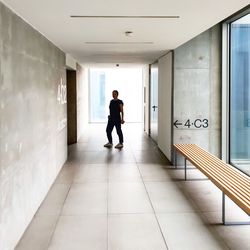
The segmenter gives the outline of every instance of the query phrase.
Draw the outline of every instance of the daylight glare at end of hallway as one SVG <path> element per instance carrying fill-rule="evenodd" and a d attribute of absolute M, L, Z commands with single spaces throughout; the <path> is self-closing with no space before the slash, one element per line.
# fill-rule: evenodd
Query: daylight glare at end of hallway
<path fill-rule="evenodd" d="M 119 99 L 123 100 L 125 113 L 125 122 L 142 122 L 143 116 L 143 75 L 142 68 L 122 68 L 118 67 L 116 68 L 94 68 L 90 69 L 89 84 L 90 94 L 89 98 L 90 102 L 90 122 L 106 122 L 109 112 L 109 102 L 112 98 L 112 90 L 119 90 Z"/>

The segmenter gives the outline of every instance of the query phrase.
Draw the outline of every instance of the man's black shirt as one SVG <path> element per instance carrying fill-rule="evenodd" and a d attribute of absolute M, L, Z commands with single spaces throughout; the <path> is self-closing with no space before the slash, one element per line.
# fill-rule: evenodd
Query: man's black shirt
<path fill-rule="evenodd" d="M 115 120 L 121 120 L 120 111 L 120 107 L 121 103 L 123 106 L 123 101 L 119 99 L 114 99 L 110 101 L 109 110 L 110 108 L 110 119 Z"/>

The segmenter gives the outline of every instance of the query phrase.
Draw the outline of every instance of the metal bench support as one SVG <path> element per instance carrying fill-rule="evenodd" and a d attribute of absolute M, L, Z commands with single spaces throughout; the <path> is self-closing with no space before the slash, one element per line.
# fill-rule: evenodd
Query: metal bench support
<path fill-rule="evenodd" d="M 234 222 L 226 222 L 225 215 L 225 195 L 223 191 L 222 193 L 222 224 L 225 225 L 250 225 L 250 221 Z"/>
<path fill-rule="evenodd" d="M 175 158 L 174 157 L 175 168 L 177 168 L 177 150 L 175 148 L 174 152 Z"/>
<path fill-rule="evenodd" d="M 193 144 L 186 144 L 186 149 L 183 145 L 179 144 L 180 148 L 179 149 L 178 144 L 174 144 L 174 153 L 175 167 L 177 170 L 177 151 L 181 153 L 184 157 L 184 168 L 185 182 L 187 179 L 187 161 L 191 160 L 191 164 L 192 162 L 198 169 L 203 170 L 202 166 L 198 165 L 203 163 L 202 162 L 194 160 L 197 159 L 191 156 L 196 152 L 196 148 L 199 149 L 198 154 L 201 150 L 201 154 L 204 151 L 205 157 L 207 152 L 201 149 L 203 148 L 199 148 L 197 145 Z M 227 191 L 229 189 L 225 188 L 225 190 L 224 189 L 223 182 L 222 184 L 218 183 L 214 183 L 218 188 L 222 190 L 222 224 L 225 225 L 250 225 L 250 218 L 248 211 L 249 209 L 249 203 L 247 203 L 246 208 L 242 205 L 241 201 L 239 201 L 239 205 L 235 202 L 236 205 L 240 207 L 247 214 L 249 218 L 249 220 L 236 222 L 232 221 L 227 222 L 226 219 L 226 214 L 225 212 L 226 208 L 225 199 L 225 195 L 224 191 Z M 216 158 L 212 163 L 209 161 L 205 162 L 206 164 L 206 169 L 208 165 L 208 163 L 210 164 L 215 164 L 218 162 L 220 166 L 224 167 L 225 162 L 224 164 L 219 158 L 217 162 Z M 213 180 L 212 175 L 208 173 L 204 170 L 206 172 L 204 173 L 209 179 Z M 190 146 L 192 150 L 190 156 L 190 160 L 189 157 L 189 146 Z M 216 172 L 217 169 L 212 165 L 211 169 Z M 248 189 L 244 189 L 243 191 L 248 194 Z M 230 175 L 226 175 L 225 178 L 230 177 Z M 235 195 L 236 199 L 238 197 L 236 193 Z M 184 152 L 182 152 L 182 149 L 184 149 Z M 212 154 L 208 154 L 209 157 Z M 215 176 L 216 178 L 216 174 L 215 172 Z M 245 183 L 248 183 L 248 179 L 247 182 Z M 241 205 L 244 207 L 242 208 Z"/>
<path fill-rule="evenodd" d="M 185 180 L 187 180 L 187 161 L 186 157 L 184 161 L 185 171 Z"/>

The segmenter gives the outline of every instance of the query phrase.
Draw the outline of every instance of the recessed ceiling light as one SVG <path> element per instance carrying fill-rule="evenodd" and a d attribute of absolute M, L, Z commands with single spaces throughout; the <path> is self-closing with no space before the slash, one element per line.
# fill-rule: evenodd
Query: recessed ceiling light
<path fill-rule="evenodd" d="M 145 16 L 139 15 L 138 16 L 134 15 L 126 16 L 128 15 L 112 16 L 108 16 L 102 15 L 98 16 L 90 15 L 72 15 L 69 17 L 74 18 L 121 18 L 132 18 L 137 19 L 141 18 L 144 19 L 148 18 L 155 19 L 171 19 L 180 18 L 180 16 L 176 15 L 164 15 L 160 16 L 156 15 L 149 15 Z"/>
<path fill-rule="evenodd" d="M 154 42 L 85 42 L 85 44 L 91 44 L 95 45 L 102 44 L 106 45 L 105 44 L 107 45 L 112 44 L 117 44 L 119 45 L 122 44 L 120 45 L 125 44 L 129 44 L 127 45 L 131 44 L 135 44 L 133 45 L 140 44 L 154 44 Z"/>
<path fill-rule="evenodd" d="M 125 35 L 129 37 L 133 36 L 133 32 L 131 31 L 127 31 L 126 30 Z"/>

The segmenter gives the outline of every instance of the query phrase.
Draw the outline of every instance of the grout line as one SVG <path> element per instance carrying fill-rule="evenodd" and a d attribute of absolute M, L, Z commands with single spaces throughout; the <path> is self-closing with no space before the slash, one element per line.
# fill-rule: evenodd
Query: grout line
<path fill-rule="evenodd" d="M 107 249 L 108 250 L 109 248 L 109 165 L 107 162 L 107 247 L 106 245 Z"/>
<path fill-rule="evenodd" d="M 143 178 L 142 174 L 139 167 L 139 164 L 144 164 L 136 161 L 136 165 L 141 177 L 142 182 L 144 186 L 146 192 L 150 203 L 153 211 L 153 213 L 157 222 L 158 226 L 164 242 L 167 250 L 169 250 L 169 248 L 165 238 L 161 227 L 157 216 L 155 210 L 153 206 L 153 204 L 150 198 L 150 196 L 146 187 L 146 185 Z M 132 150 L 133 154 L 134 156 L 134 150 Z M 151 139 L 149 138 L 148 138 L 149 140 Z"/>
<path fill-rule="evenodd" d="M 157 216 L 151 200 L 150 197 L 150 196 L 146 187 L 146 185 L 144 181 L 139 167 L 138 168 L 138 164 L 137 167 L 140 173 L 142 180 L 142 182 L 144 186 L 146 192 L 150 203 L 155 216 L 155 218 L 157 222 L 159 229 L 164 241 L 166 248 L 167 249 L 169 249 L 168 245 L 165 238 L 161 227 Z"/>

